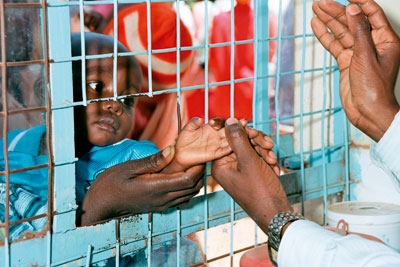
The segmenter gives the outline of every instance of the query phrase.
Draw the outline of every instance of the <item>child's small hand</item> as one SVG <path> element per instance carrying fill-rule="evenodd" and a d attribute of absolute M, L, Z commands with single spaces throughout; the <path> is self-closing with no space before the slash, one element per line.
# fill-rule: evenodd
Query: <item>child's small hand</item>
<path fill-rule="evenodd" d="M 232 151 L 225 137 L 224 122 L 219 118 L 211 119 L 208 124 L 204 124 L 204 119 L 196 117 L 190 120 L 184 127 L 179 135 L 175 146 L 176 150 L 175 158 L 171 164 L 175 167 L 182 168 L 182 170 L 192 166 L 202 164 L 219 158 L 226 155 Z"/>

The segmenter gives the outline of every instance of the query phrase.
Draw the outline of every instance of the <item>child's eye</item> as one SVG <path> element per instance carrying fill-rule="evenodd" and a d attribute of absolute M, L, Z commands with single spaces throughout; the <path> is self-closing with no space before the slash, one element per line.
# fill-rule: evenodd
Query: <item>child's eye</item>
<path fill-rule="evenodd" d="M 104 87 L 104 84 L 101 82 L 97 82 L 98 81 L 94 82 L 88 82 L 88 86 L 93 90 L 97 92 L 102 92 Z"/>
<path fill-rule="evenodd" d="M 133 107 L 134 103 L 134 98 L 130 97 L 126 98 L 120 99 L 118 100 L 123 104 L 128 107 Z"/>

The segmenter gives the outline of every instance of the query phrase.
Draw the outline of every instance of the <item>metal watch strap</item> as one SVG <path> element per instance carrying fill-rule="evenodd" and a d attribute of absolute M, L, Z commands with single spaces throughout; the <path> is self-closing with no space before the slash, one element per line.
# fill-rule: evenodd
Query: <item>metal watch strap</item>
<path fill-rule="evenodd" d="M 304 219 L 304 217 L 301 213 L 295 212 L 281 212 L 277 214 L 272 218 L 268 227 L 268 250 L 271 262 L 276 266 L 276 257 L 273 256 L 272 248 L 276 252 L 278 251 L 281 240 L 281 233 L 282 229 L 288 222 L 292 222 L 300 219 Z"/>

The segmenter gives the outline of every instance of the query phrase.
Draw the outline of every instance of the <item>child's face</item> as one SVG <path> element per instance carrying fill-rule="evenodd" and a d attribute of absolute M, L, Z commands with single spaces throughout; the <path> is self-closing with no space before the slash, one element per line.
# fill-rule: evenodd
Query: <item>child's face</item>
<path fill-rule="evenodd" d="M 133 103 L 133 98 L 127 98 L 114 101 L 100 101 L 88 104 L 85 110 L 88 141 L 94 145 L 103 146 L 112 144 L 120 141 L 127 137 L 132 127 Z M 113 58 L 103 58 L 101 59 L 91 59 L 86 61 L 86 89 L 87 99 L 90 100 L 105 98 L 110 98 L 114 96 L 113 75 Z M 117 83 L 117 92 L 118 96 L 123 95 L 133 94 L 138 92 L 141 84 L 141 72 L 137 64 L 132 64 L 130 57 L 119 57 L 118 59 L 116 79 Z"/>

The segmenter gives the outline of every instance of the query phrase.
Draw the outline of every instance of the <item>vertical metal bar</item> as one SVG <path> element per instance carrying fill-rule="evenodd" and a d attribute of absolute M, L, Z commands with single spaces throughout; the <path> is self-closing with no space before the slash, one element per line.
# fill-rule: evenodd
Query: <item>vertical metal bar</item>
<path fill-rule="evenodd" d="M 5 255 L 5 259 L 4 257 L 5 263 L 5 267 L 9 267 L 10 265 L 10 249 L 9 245 L 10 245 L 8 241 L 8 237 L 6 236 L 4 239 Z M 8 227 L 7 224 L 6 226 Z"/>
<path fill-rule="evenodd" d="M 4 220 L 5 230 L 5 238 L 8 242 L 9 235 L 9 198 L 10 196 L 9 191 L 10 179 L 9 175 L 8 154 L 8 135 L 7 137 L 8 129 L 8 117 L 7 84 L 7 55 L 6 53 L 7 49 L 6 45 L 5 14 L 5 5 L 4 1 L 1 1 L 0 10 L 1 36 L 1 61 L 2 67 L 1 74 L 3 78 L 1 83 L 2 87 L 1 97 L 2 99 L 2 111 L 4 115 L 3 118 L 3 150 L 2 152 L 4 156 L 4 173 L 6 186 L 5 199 L 5 216 Z M 9 244 L 5 241 L 6 251 L 8 251 Z M 6 259 L 8 259 L 8 255 L 6 255 Z"/>
<path fill-rule="evenodd" d="M 86 84 L 86 51 L 85 46 L 86 48 L 85 41 L 85 37 L 84 12 L 84 8 L 83 1 L 85 0 L 79 0 L 80 23 L 81 44 L 81 69 L 82 75 L 81 73 L 82 81 L 81 80 L 82 95 L 83 105 L 85 106 L 87 105 Z"/>
<path fill-rule="evenodd" d="M 230 266 L 232 266 L 234 253 L 234 234 L 235 216 L 234 207 L 235 203 L 233 199 L 231 197 L 230 202 L 230 223 L 230 254 L 229 252 L 230 260 Z"/>
<path fill-rule="evenodd" d="M 345 150 L 345 188 L 344 197 L 343 201 L 349 201 L 351 196 L 350 195 L 350 163 L 349 146 L 350 142 L 349 139 L 349 135 L 348 128 L 349 124 L 347 118 L 344 118 L 343 122 L 343 126 L 345 134 L 344 144 Z"/>
<path fill-rule="evenodd" d="M 324 223 L 326 226 L 327 222 L 327 215 L 326 217 L 327 210 L 328 200 L 327 179 L 327 173 L 326 166 L 328 162 L 327 162 L 326 158 L 325 135 L 325 120 L 327 96 L 326 80 L 327 74 L 327 70 L 326 68 L 327 64 L 326 60 L 327 56 L 327 51 L 324 51 L 323 68 L 323 78 L 322 84 L 323 92 L 323 98 L 321 110 L 321 143 L 322 163 L 323 195 L 324 218 Z"/>
<path fill-rule="evenodd" d="M 177 221 L 177 237 L 176 235 L 177 241 L 177 248 L 176 255 L 177 259 L 176 261 L 177 267 L 181 266 L 180 265 L 180 258 L 181 240 L 181 234 L 182 236 L 181 229 L 181 212 L 179 208 L 178 207 L 176 211 Z"/>
<path fill-rule="evenodd" d="M 147 251 L 148 251 L 147 266 L 149 267 L 151 266 L 151 262 L 152 252 L 151 254 L 152 248 L 152 228 L 153 216 L 151 212 L 149 213 L 148 214 L 148 234 Z"/>
<path fill-rule="evenodd" d="M 119 266 L 120 260 L 120 239 L 121 241 L 120 232 L 120 219 L 118 218 L 114 220 L 115 222 L 115 226 L 116 240 L 115 249 L 116 247 L 115 257 L 115 261 L 116 261 L 115 265 L 118 266 Z"/>
<path fill-rule="evenodd" d="M 46 262 L 46 266 L 49 267 L 51 266 L 51 262 L 52 248 L 52 236 L 50 230 L 46 232 L 46 246 L 47 244 L 46 253 L 47 257 Z"/>
<path fill-rule="evenodd" d="M 349 136 L 349 123 L 347 118 L 343 110 L 334 115 L 334 142 L 337 143 L 344 142 L 344 153 L 345 153 L 344 157 L 345 179 L 345 191 L 343 197 L 343 201 L 350 201 L 350 179 L 349 174 L 350 170 L 349 161 L 350 163 L 349 154 L 349 143 L 350 145 Z M 337 67 L 337 63 L 334 59 L 335 70 L 333 72 L 333 78 L 332 82 L 334 102 L 335 106 L 341 106 L 341 102 L 339 93 L 340 79 L 340 73 Z"/>
<path fill-rule="evenodd" d="M 86 265 L 84 266 L 89 267 L 91 266 L 91 255 L 92 247 L 89 243 L 87 250 L 86 257 Z"/>
<path fill-rule="evenodd" d="M 209 67 L 208 60 L 209 62 L 209 26 L 210 28 L 209 22 L 210 18 L 209 17 L 210 12 L 209 11 L 210 7 L 209 5 L 209 1 L 204 1 L 204 21 L 205 25 L 204 30 L 204 86 L 204 113 L 205 121 L 208 122 L 209 118 L 209 77 L 208 73 Z M 207 185 L 208 185 L 207 178 L 207 172 L 204 175 L 204 182 L 203 186 L 204 190 L 204 196 L 205 194 L 203 205 L 204 203 L 204 233 L 203 231 L 204 241 L 203 247 L 204 249 L 204 263 L 207 267 L 208 261 L 208 231 L 209 227 L 208 214 L 209 213 L 208 208 L 209 203 L 207 194 L 208 196 Z M 210 164 L 206 164 L 206 170 L 209 169 Z"/>
<path fill-rule="evenodd" d="M 113 98 L 116 102 L 117 98 L 118 92 L 117 78 L 118 73 L 118 38 L 119 40 L 118 33 L 118 6 L 117 2 L 113 4 L 114 10 L 114 14 L 115 16 L 113 21 L 114 25 L 113 34 L 114 38 L 113 55 Z"/>
<path fill-rule="evenodd" d="M 208 251 L 207 247 L 208 241 L 208 231 L 209 227 L 208 220 L 208 207 L 209 203 L 208 202 L 208 198 L 207 193 L 208 195 L 207 188 L 207 179 L 205 179 L 203 188 L 204 186 L 205 191 L 204 193 L 206 197 L 203 199 L 205 199 L 204 204 L 204 247 L 205 263 L 207 266 L 208 260 Z M 206 174 L 205 175 L 206 177 Z"/>
<path fill-rule="evenodd" d="M 49 67 L 49 50 L 48 39 L 47 16 L 47 9 L 46 0 L 41 1 L 41 6 L 42 18 L 40 23 L 41 33 L 43 37 L 42 42 L 43 47 L 42 51 L 44 58 L 44 65 L 45 73 L 44 78 L 46 86 L 45 88 L 46 110 L 46 147 L 48 152 L 47 156 L 48 168 L 48 194 L 47 199 L 48 205 L 47 216 L 48 232 L 45 234 L 48 235 L 49 241 L 48 248 L 50 249 L 48 252 L 48 265 L 51 265 L 51 244 L 53 225 L 53 210 L 54 206 L 53 199 L 54 192 L 53 165 L 53 149 L 51 143 L 51 135 L 52 131 L 51 116 L 52 116 L 51 112 L 50 89 L 48 85 L 50 80 L 49 75 L 50 72 Z"/>
<path fill-rule="evenodd" d="M 282 44 L 283 26 L 284 20 L 283 22 L 284 15 L 283 17 L 283 12 L 282 1 L 279 1 L 278 10 L 278 21 L 277 54 L 276 64 L 275 79 L 275 88 L 274 99 L 275 119 L 272 121 L 275 121 L 275 130 L 276 142 L 278 147 L 280 146 L 279 123 L 279 99 L 281 70 L 282 54 Z M 279 151 L 278 149 L 277 155 L 279 158 Z M 267 112 L 269 113 L 269 109 Z"/>
<path fill-rule="evenodd" d="M 231 39 L 230 42 L 230 93 L 230 116 L 234 118 L 234 106 L 235 100 L 234 96 L 235 78 L 234 72 L 235 74 L 234 68 L 235 70 L 235 23 L 234 4 L 235 4 L 234 0 L 231 0 L 231 4 L 230 25 L 231 25 L 230 32 Z"/>
<path fill-rule="evenodd" d="M 235 112 L 234 107 L 235 99 L 234 95 L 235 89 L 235 39 L 236 41 L 235 34 L 235 1 L 231 0 L 230 26 L 230 34 L 231 38 L 230 43 L 230 100 L 231 98 L 230 105 L 230 117 L 234 117 Z M 235 219 L 234 212 L 234 208 L 235 202 L 231 197 L 230 202 L 230 230 L 231 228 L 230 235 L 230 254 L 229 252 L 231 267 L 232 265 L 233 258 L 234 252 L 234 225 Z"/>
<path fill-rule="evenodd" d="M 252 104 L 254 127 L 260 129 L 266 133 L 269 133 L 270 129 L 270 123 L 263 123 L 269 119 L 269 96 L 268 92 L 270 89 L 270 84 L 267 78 L 260 78 L 264 75 L 267 77 L 269 76 L 269 42 L 271 42 L 269 34 L 269 30 L 270 26 L 269 23 L 270 1 L 257 0 L 253 2 L 254 14 L 254 52 L 254 68 L 253 99 Z M 255 223 L 254 227 L 255 235 L 255 246 L 258 246 L 258 227 Z M 263 40 L 269 40 L 265 44 Z M 265 29 L 269 29 L 266 32 Z"/>
<path fill-rule="evenodd" d="M 204 116 L 207 123 L 209 119 L 209 78 L 208 74 L 209 66 L 208 62 L 209 60 L 209 26 L 210 28 L 209 21 L 209 1 L 204 1 L 204 21 L 205 25 L 204 30 L 204 101 L 204 112 L 205 112 Z M 203 184 L 205 198 L 204 199 L 204 234 L 203 232 L 204 238 L 204 255 L 205 257 L 204 262 L 206 266 L 208 262 L 208 231 L 209 227 L 208 218 L 208 207 L 209 203 L 207 193 L 208 195 L 207 188 L 207 172 L 204 175 L 204 186 Z"/>
<path fill-rule="evenodd" d="M 115 266 L 118 267 L 120 266 L 120 244 L 118 240 L 115 247 L 116 247 L 116 251 L 115 255 L 116 253 L 115 260 Z"/>
<path fill-rule="evenodd" d="M 205 20 L 204 21 L 205 25 L 204 30 L 204 79 L 204 87 L 205 85 L 204 92 L 204 97 L 205 101 L 204 106 L 204 112 L 205 112 L 204 116 L 207 122 L 208 122 L 209 116 L 208 112 L 209 110 L 209 82 L 208 84 L 209 78 L 208 64 L 209 56 L 209 26 L 210 28 L 209 21 L 209 9 L 210 9 L 209 5 L 209 1 L 204 1 L 204 6 L 205 4 L 204 10 L 205 14 L 204 15 Z"/>
<path fill-rule="evenodd" d="M 300 122 L 299 121 L 300 130 L 300 153 L 301 187 L 302 188 L 301 192 L 302 196 L 301 205 L 301 210 L 303 214 L 305 209 L 304 203 L 305 195 L 305 169 L 303 162 L 305 161 L 304 152 L 304 134 L 303 130 L 304 124 L 304 94 L 305 69 L 306 60 L 305 58 L 306 54 L 305 52 L 306 50 L 306 34 L 307 24 L 304 18 L 303 20 L 302 41 L 301 61 L 300 90 L 300 100 L 299 98 L 300 106 L 300 112 L 299 116 Z M 307 14 L 306 13 L 306 7 L 307 1 L 303 0 L 303 14 Z"/>
<path fill-rule="evenodd" d="M 147 40 L 148 48 L 147 46 L 148 66 L 148 71 L 147 69 L 148 75 L 148 86 L 149 96 L 153 96 L 152 79 L 152 56 L 151 58 L 152 52 L 152 44 L 151 17 L 151 4 L 150 0 L 146 0 L 147 8 Z"/>
<path fill-rule="evenodd" d="M 181 20 L 180 15 L 180 1 L 176 1 L 178 2 L 175 2 L 176 8 L 176 45 L 177 43 L 176 50 L 176 77 L 177 99 L 177 107 L 178 129 L 178 133 L 180 133 L 182 127 L 181 124 L 182 123 L 181 118 L 181 109 L 180 111 L 181 103 L 181 84 L 180 65 L 181 59 L 180 55 L 181 51 L 181 38 L 180 40 L 181 35 L 180 20 Z"/>
<path fill-rule="evenodd" d="M 268 64 L 264 64 L 268 61 L 269 48 L 265 41 L 268 40 L 268 31 L 265 31 L 264 25 L 268 25 L 265 21 L 265 12 L 269 10 L 268 1 L 262 0 L 255 0 L 254 3 L 255 19 L 254 38 L 255 42 L 254 43 L 255 59 L 254 72 L 255 76 L 253 98 L 253 113 L 254 127 L 266 133 L 270 133 L 270 127 L 269 123 L 263 123 L 269 119 L 269 96 L 268 98 L 269 83 L 267 78 L 264 77 L 269 75 Z"/>

